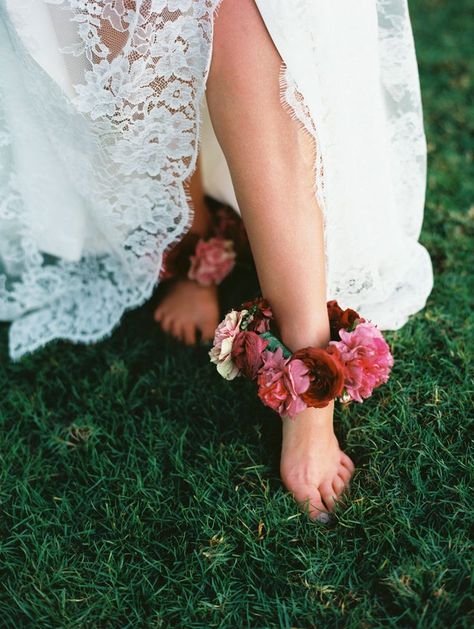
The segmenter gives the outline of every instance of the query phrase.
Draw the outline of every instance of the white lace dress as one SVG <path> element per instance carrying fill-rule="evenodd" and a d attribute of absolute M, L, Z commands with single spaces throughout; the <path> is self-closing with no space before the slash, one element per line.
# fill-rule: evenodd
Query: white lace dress
<path fill-rule="evenodd" d="M 12 322 L 9 331 L 10 355 L 14 360 L 56 338 L 93 343 L 111 332 L 125 310 L 143 304 L 155 288 L 164 250 L 181 238 L 190 224 L 190 207 L 182 184 L 195 168 L 198 146 L 202 152 L 204 184 L 208 193 L 237 207 L 227 167 L 209 123 L 204 96 L 212 50 L 213 18 L 219 0 L 0 0 L 0 320 Z M 257 0 L 258 7 L 283 61 L 280 79 L 282 104 L 314 136 L 316 143 L 315 192 L 324 212 L 328 297 L 359 310 L 385 329 L 396 329 L 424 305 L 432 287 L 432 268 L 428 253 L 418 242 L 424 207 L 426 154 L 416 60 L 405 0 Z"/>

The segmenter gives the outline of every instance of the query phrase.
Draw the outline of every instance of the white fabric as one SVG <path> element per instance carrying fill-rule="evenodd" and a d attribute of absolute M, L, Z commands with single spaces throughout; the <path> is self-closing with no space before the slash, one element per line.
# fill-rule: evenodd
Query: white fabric
<path fill-rule="evenodd" d="M 15 359 L 57 337 L 89 343 L 108 335 L 126 310 L 145 302 L 155 286 L 164 250 L 182 236 L 190 223 L 190 211 L 182 183 L 193 172 L 200 140 L 205 188 L 208 193 L 238 209 L 228 169 L 213 132 L 203 98 L 211 56 L 213 15 L 220 0 L 0 0 L 0 320 L 10 320 L 10 356 Z M 316 143 L 315 192 L 324 212 L 328 297 L 355 308 L 385 329 L 396 329 L 424 305 L 433 283 L 430 256 L 418 242 L 424 203 L 426 155 L 417 69 L 407 7 L 405 0 L 336 0 L 257 0 L 257 5 L 284 63 L 281 77 L 282 105 L 312 133 Z"/>

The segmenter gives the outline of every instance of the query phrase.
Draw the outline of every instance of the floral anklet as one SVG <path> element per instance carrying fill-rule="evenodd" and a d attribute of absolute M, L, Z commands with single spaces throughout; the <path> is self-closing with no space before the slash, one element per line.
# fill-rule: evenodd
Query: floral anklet
<path fill-rule="evenodd" d="M 258 387 L 258 395 L 262 402 L 284 417 L 295 418 L 297 414 L 309 407 L 321 408 L 327 406 L 331 400 L 337 398 L 344 403 L 353 401 L 361 402 L 372 395 L 374 389 L 387 381 L 393 364 L 393 359 L 388 345 L 379 329 L 372 323 L 367 321 L 352 309 L 342 310 L 335 300 L 327 302 L 331 340 L 326 348 L 305 347 L 293 353 L 276 337 L 272 330 L 273 314 L 267 300 L 259 298 L 241 305 L 241 309 L 229 312 L 216 330 L 213 346 L 209 354 L 212 363 L 216 364 L 218 372 L 229 381 L 240 375 L 255 381 Z"/>
<path fill-rule="evenodd" d="M 194 280 L 202 286 L 209 286 L 213 284 L 220 284 L 225 277 L 231 272 L 235 265 L 236 257 L 233 241 L 219 236 L 215 236 L 208 239 L 200 238 L 197 243 L 194 254 L 189 257 L 190 265 L 187 275 L 189 279 Z"/>
<path fill-rule="evenodd" d="M 178 276 L 186 277 L 191 280 L 195 281 L 202 286 L 218 285 L 231 273 L 243 248 L 248 249 L 248 240 L 241 220 L 231 209 L 224 206 L 212 215 L 210 234 L 207 238 L 200 237 L 195 234 L 188 234 L 177 247 L 165 256 L 160 274 L 160 280 L 167 279 Z"/>

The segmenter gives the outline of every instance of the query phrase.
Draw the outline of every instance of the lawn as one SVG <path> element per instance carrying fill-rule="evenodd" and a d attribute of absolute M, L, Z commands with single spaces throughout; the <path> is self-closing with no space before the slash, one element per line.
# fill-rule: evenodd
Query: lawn
<path fill-rule="evenodd" d="M 426 213 L 422 239 L 432 255 L 436 274 L 435 287 L 427 306 L 400 331 L 388 335 L 397 360 L 392 379 L 367 403 L 336 412 L 337 435 L 357 466 L 348 508 L 338 513 L 333 527 L 308 522 L 284 490 L 278 478 L 279 423 L 274 415 L 263 410 L 248 382 L 238 380 L 230 387 L 208 362 L 205 349 L 187 349 L 164 337 L 151 320 L 152 303 L 127 315 L 113 337 L 95 346 L 76 346 L 59 341 L 15 364 L 7 362 L 7 327 L 0 328 L 0 510 L 0 625 L 7 627 L 342 627 L 472 627 L 472 547 L 468 537 L 474 514 L 469 432 L 473 417 L 473 235 L 474 229 L 472 21 L 469 28 L 468 0 L 419 0 L 411 3 L 423 90 L 430 165 Z"/>

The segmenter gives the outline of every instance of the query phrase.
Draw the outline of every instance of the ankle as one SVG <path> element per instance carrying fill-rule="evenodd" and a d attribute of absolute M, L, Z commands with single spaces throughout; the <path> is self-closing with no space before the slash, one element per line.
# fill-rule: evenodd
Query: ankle
<path fill-rule="evenodd" d="M 320 317 L 313 317 L 310 321 L 304 322 L 295 318 L 279 326 L 282 342 L 293 352 L 306 347 L 316 347 L 325 348 L 328 344 L 330 340 L 330 330 L 327 309 Z"/>
<path fill-rule="evenodd" d="M 197 201 L 194 201 L 194 215 L 192 224 L 189 233 L 200 238 L 204 238 L 208 237 L 212 223 L 211 214 L 203 197 Z"/>
<path fill-rule="evenodd" d="M 321 434 L 334 435 L 333 419 L 334 413 L 334 402 L 332 401 L 329 405 L 323 408 L 308 408 L 303 411 L 293 420 L 286 417 L 282 417 L 282 424 L 283 436 L 304 432 L 309 435 L 310 431 L 317 431 Z"/>

